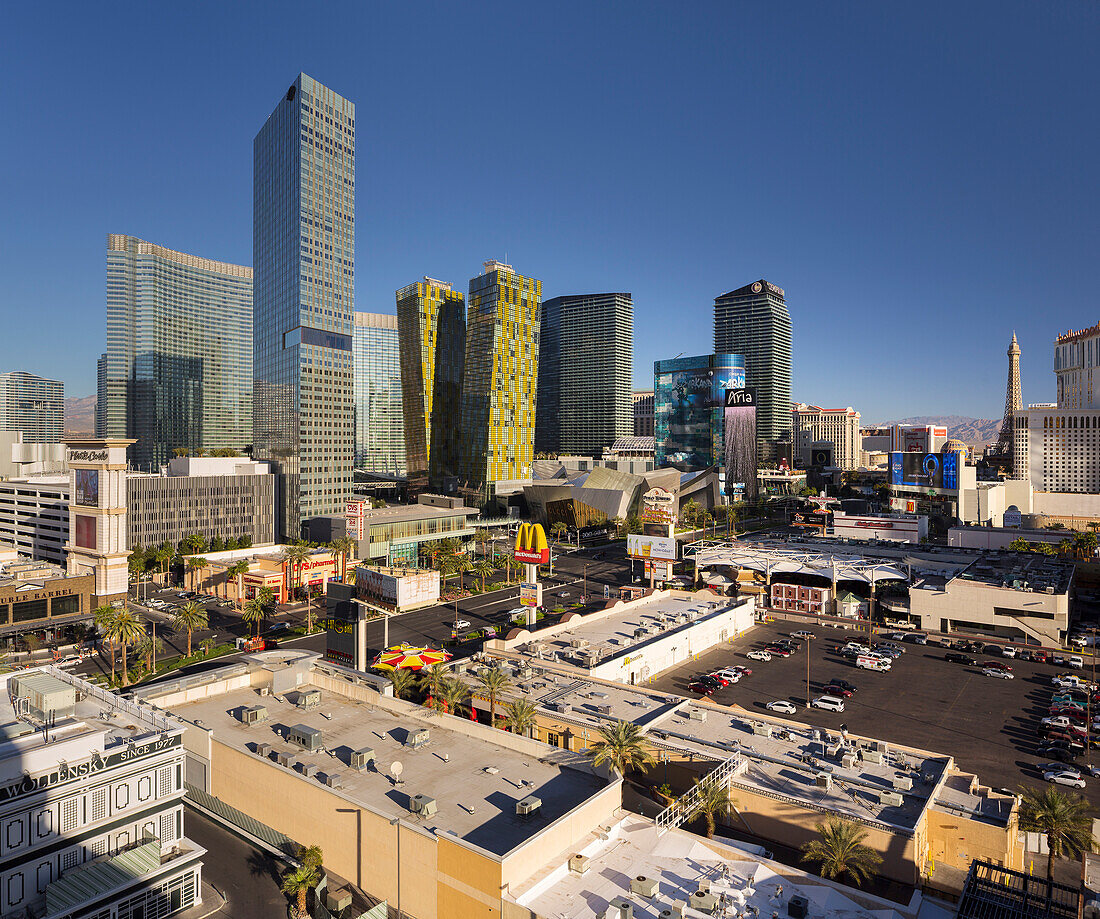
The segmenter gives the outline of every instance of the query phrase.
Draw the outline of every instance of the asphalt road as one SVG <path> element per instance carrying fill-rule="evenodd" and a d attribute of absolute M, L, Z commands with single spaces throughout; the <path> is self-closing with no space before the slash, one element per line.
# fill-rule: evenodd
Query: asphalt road
<path fill-rule="evenodd" d="M 855 631 L 809 626 L 818 637 L 789 658 L 774 657 L 768 663 L 746 659 L 746 653 L 803 626 L 789 622 L 757 626 L 730 644 L 723 645 L 654 679 L 654 688 L 692 696 L 687 685 L 694 676 L 734 664 L 751 667 L 753 674 L 715 693 L 712 700 L 723 705 L 737 704 L 749 711 L 765 713 L 768 700 L 787 699 L 799 707 L 793 719 L 837 730 L 843 722 L 854 733 L 953 756 L 959 768 L 976 773 L 982 784 L 1015 790 L 1022 784 L 1043 785 L 1034 764 L 1045 760 L 1036 754 L 1038 725 L 1049 706 L 1052 693 L 1051 677 L 1060 671 L 1052 665 L 1006 660 L 1016 678 L 1006 681 L 984 676 L 980 668 L 945 662 L 940 646 L 901 643 L 906 650 L 888 673 L 860 670 L 831 649 L 859 635 Z M 857 686 L 859 690 L 846 702 L 843 714 L 806 708 L 807 645 L 809 649 L 810 697 L 816 697 L 830 678 L 839 677 Z M 1084 793 L 1094 806 L 1100 806 L 1100 780 L 1090 778 Z M 1100 750 L 1091 752 L 1093 760 L 1100 765 Z M 979 664 L 986 656 L 974 655 Z"/>
<path fill-rule="evenodd" d="M 209 851 L 203 862 L 203 875 L 228 901 L 215 915 L 243 919 L 268 919 L 285 915 L 287 899 L 281 892 L 280 881 L 285 866 L 267 853 L 257 848 L 190 808 L 185 808 L 185 835 Z"/>

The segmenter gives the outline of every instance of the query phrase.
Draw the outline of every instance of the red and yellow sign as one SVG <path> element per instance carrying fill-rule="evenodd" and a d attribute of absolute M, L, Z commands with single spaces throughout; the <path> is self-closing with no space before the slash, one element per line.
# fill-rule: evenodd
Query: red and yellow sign
<path fill-rule="evenodd" d="M 550 552 L 545 532 L 541 524 L 521 524 L 518 531 L 514 548 L 514 554 L 516 561 L 527 564 L 545 564 L 549 562 Z"/>

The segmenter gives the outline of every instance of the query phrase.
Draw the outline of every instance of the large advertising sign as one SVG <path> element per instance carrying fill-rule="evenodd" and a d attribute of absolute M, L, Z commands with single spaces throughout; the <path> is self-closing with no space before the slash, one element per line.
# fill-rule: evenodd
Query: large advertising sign
<path fill-rule="evenodd" d="M 82 506 L 99 506 L 99 493 L 98 470 L 76 468 L 74 472 L 75 478 L 75 503 Z"/>
<path fill-rule="evenodd" d="M 641 518 L 643 522 L 674 524 L 676 520 L 676 499 L 672 492 L 660 487 L 655 487 L 643 494 L 641 505 Z"/>
<path fill-rule="evenodd" d="M 890 465 L 890 484 L 895 485 L 904 485 L 928 488 L 954 490 L 958 488 L 958 471 L 959 455 L 955 453 L 926 453 L 896 452 L 891 454 Z"/>
<path fill-rule="evenodd" d="M 97 550 L 97 540 L 96 517 L 83 515 L 75 515 L 75 542 L 78 547 L 94 550 Z"/>
<path fill-rule="evenodd" d="M 736 495 L 742 500 L 755 501 L 757 494 L 757 428 L 756 419 L 757 397 L 755 389 L 742 387 L 725 390 L 724 434 L 725 495 Z"/>
<path fill-rule="evenodd" d="M 542 584 L 537 583 L 524 583 L 520 585 L 520 603 L 522 607 L 536 608 L 542 605 Z"/>
<path fill-rule="evenodd" d="M 356 580 L 359 597 L 366 602 L 398 610 L 407 609 L 436 602 L 440 593 L 440 581 L 438 573 L 434 571 L 423 571 L 396 576 L 374 568 L 362 566 L 357 569 Z"/>
<path fill-rule="evenodd" d="M 523 523 L 519 527 L 514 548 L 514 556 L 517 562 L 536 565 L 548 563 L 550 552 L 544 529 L 540 524 L 531 524 Z"/>
<path fill-rule="evenodd" d="M 627 552 L 630 557 L 650 560 L 675 561 L 677 557 L 677 543 L 674 538 L 666 537 L 659 537 L 630 534 L 627 538 Z"/>
<path fill-rule="evenodd" d="M 745 373 L 743 367 L 714 368 L 704 367 L 688 367 L 659 373 L 655 380 L 655 432 L 659 463 L 672 465 L 683 470 L 703 468 L 721 463 L 721 427 L 726 389 L 745 387 Z"/>
<path fill-rule="evenodd" d="M 364 539 L 365 529 L 364 523 L 365 519 L 365 502 L 359 501 L 353 501 L 346 504 L 345 520 L 346 524 L 346 535 L 353 540 L 360 541 Z"/>

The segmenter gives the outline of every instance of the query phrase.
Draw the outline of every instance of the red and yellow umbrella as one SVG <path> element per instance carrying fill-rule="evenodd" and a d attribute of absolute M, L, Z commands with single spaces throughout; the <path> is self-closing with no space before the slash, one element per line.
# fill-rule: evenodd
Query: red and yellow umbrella
<path fill-rule="evenodd" d="M 408 669 L 417 670 L 450 660 L 452 655 L 446 651 L 425 647 L 413 646 L 405 643 L 385 649 L 379 654 L 373 665 L 374 669 L 385 670 Z"/>

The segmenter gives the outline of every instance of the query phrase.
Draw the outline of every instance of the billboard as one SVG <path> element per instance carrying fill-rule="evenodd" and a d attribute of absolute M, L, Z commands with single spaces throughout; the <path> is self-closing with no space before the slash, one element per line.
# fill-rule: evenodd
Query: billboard
<path fill-rule="evenodd" d="M 641 504 L 641 518 L 643 522 L 674 524 L 676 520 L 676 499 L 672 492 L 660 487 L 654 487 L 643 494 Z"/>
<path fill-rule="evenodd" d="M 893 452 L 890 458 L 890 485 L 904 485 L 927 488 L 954 490 L 958 489 L 958 475 L 959 453 L 931 453 Z"/>
<path fill-rule="evenodd" d="M 514 547 L 514 556 L 517 562 L 525 564 L 545 564 L 549 562 L 550 552 L 544 529 L 540 524 L 532 524 L 524 523 L 519 526 Z"/>
<path fill-rule="evenodd" d="M 532 608 L 542 606 L 542 584 L 537 583 L 524 583 L 520 585 L 520 606 Z"/>
<path fill-rule="evenodd" d="M 743 358 L 739 355 L 719 354 L 655 362 L 654 430 L 655 440 L 655 463 L 658 468 L 668 465 L 684 470 L 698 469 L 721 464 L 723 415 L 726 389 L 745 387 L 745 372 Z"/>
<path fill-rule="evenodd" d="M 665 537 L 659 537 L 630 534 L 627 538 L 627 555 L 636 558 L 669 561 L 675 561 L 677 557 L 677 544 L 675 538 Z"/>
<path fill-rule="evenodd" d="M 75 525 L 75 542 L 78 547 L 93 550 L 97 550 L 97 543 L 96 516 L 74 515 Z"/>
<path fill-rule="evenodd" d="M 810 448 L 808 467 L 833 467 L 833 446 L 814 447 Z"/>
<path fill-rule="evenodd" d="M 399 611 L 436 602 L 440 594 L 440 579 L 438 573 L 432 570 L 412 571 L 398 575 L 391 574 L 383 570 L 361 565 L 356 571 L 356 583 L 359 596 L 362 600 Z"/>
<path fill-rule="evenodd" d="M 365 532 L 365 501 L 353 501 L 346 504 L 345 520 L 347 537 L 357 541 L 363 540 Z"/>
<path fill-rule="evenodd" d="M 757 496 L 757 441 L 756 418 L 757 398 L 756 389 L 741 387 L 725 390 L 724 435 L 725 495 L 736 495 L 742 500 L 753 502 Z"/>
<path fill-rule="evenodd" d="M 99 503 L 99 493 L 98 470 L 77 468 L 74 472 L 75 478 L 75 503 L 79 505 L 96 507 Z"/>

